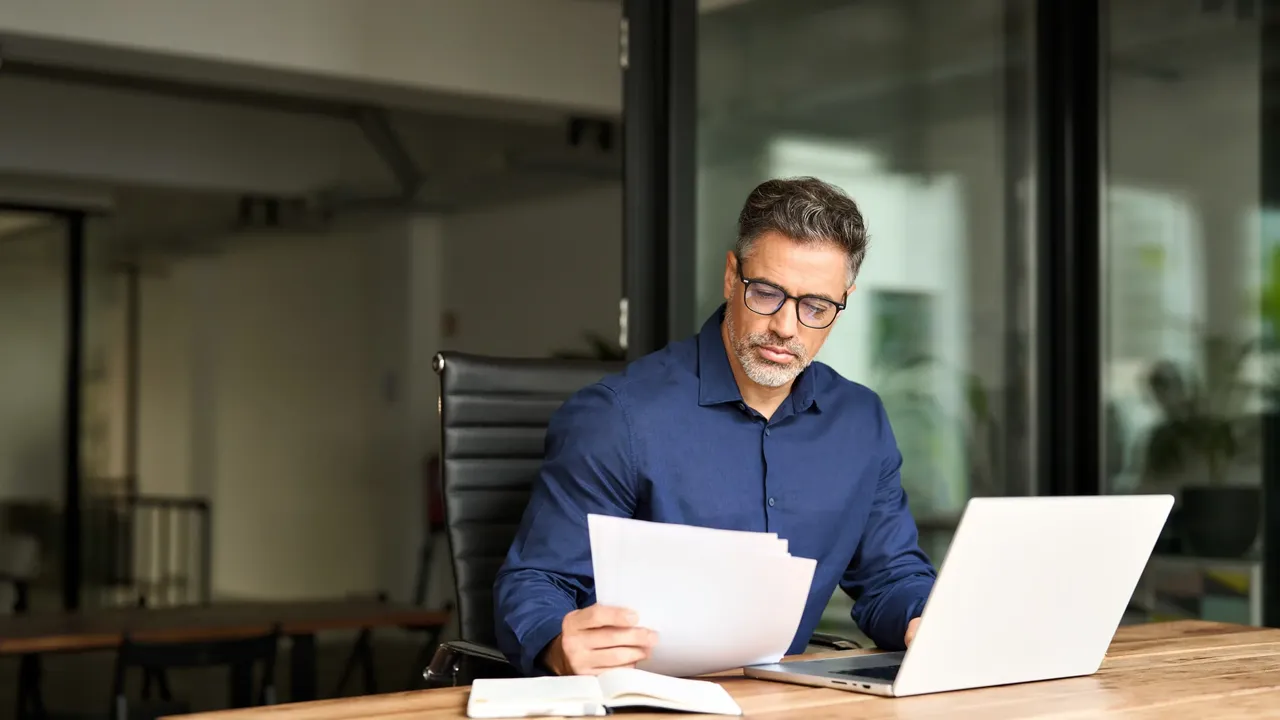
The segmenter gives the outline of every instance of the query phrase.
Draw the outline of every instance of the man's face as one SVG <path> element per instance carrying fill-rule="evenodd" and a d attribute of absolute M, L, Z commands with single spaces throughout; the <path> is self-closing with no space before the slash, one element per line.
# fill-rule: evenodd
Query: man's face
<path fill-rule="evenodd" d="M 767 387 L 782 387 L 796 378 L 812 361 L 834 326 L 835 303 L 841 303 L 854 288 L 846 285 L 848 257 L 836 244 L 821 243 L 803 245 L 774 231 L 759 236 L 739 269 L 734 252 L 728 252 L 724 280 L 724 296 L 726 300 L 726 327 L 729 343 L 743 370 L 752 381 Z M 757 309 L 769 306 L 768 298 L 778 296 L 777 289 L 789 296 L 776 313 L 767 316 L 747 306 L 746 295 L 749 289 Z M 809 325 L 820 325 L 830 319 L 833 323 L 820 329 L 801 324 L 797 309 Z"/>

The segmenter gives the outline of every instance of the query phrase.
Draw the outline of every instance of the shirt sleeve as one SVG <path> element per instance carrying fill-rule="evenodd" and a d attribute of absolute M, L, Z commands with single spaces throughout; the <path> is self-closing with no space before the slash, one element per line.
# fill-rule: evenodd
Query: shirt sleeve
<path fill-rule="evenodd" d="M 918 544 L 918 533 L 900 478 L 902 458 L 882 403 L 877 399 L 876 403 L 882 452 L 877 486 L 871 510 L 859 548 L 842 579 L 841 586 L 855 601 L 851 616 L 859 627 L 878 647 L 888 650 L 904 650 L 906 629 L 909 621 L 921 614 L 936 577 L 936 571 Z"/>
<path fill-rule="evenodd" d="M 632 517 L 635 509 L 635 478 L 629 422 L 623 406 L 612 389 L 600 383 L 577 392 L 554 414 L 547 431 L 544 460 L 516 536 L 495 581 L 495 628 L 500 649 L 526 676 L 546 673 L 539 660 L 543 650 L 559 633 L 565 614 L 591 604 L 594 594 L 587 519 L 588 513 Z"/>

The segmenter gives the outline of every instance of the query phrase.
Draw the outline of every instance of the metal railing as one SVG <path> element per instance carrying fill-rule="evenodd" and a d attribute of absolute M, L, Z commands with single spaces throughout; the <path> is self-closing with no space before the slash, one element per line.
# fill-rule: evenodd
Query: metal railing
<path fill-rule="evenodd" d="M 86 501 L 83 509 L 84 575 L 86 590 L 98 592 L 102 605 L 139 604 L 149 607 L 159 607 L 209 603 L 211 595 L 212 556 L 212 531 L 210 503 L 201 498 L 131 495 L 95 497 Z"/>

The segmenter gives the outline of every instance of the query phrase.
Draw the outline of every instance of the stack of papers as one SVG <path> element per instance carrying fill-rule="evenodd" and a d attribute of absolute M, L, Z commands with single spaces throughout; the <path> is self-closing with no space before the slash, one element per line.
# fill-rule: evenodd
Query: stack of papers
<path fill-rule="evenodd" d="M 721 530 L 589 514 L 588 521 L 597 603 L 636 611 L 640 625 L 658 633 L 658 642 L 650 657 L 637 666 L 641 669 L 670 676 L 685 677 L 778 661 L 788 649 L 798 629 L 816 567 L 816 560 L 789 555 L 787 541 L 776 534 Z"/>

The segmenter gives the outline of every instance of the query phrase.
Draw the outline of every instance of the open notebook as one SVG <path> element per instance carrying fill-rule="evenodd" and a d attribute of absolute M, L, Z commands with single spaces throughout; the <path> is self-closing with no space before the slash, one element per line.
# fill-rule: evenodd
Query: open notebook
<path fill-rule="evenodd" d="M 469 718 L 508 718 L 550 716 L 573 717 L 607 715 L 613 708 L 642 707 L 704 714 L 742 715 L 742 710 L 724 688 L 713 682 L 675 678 L 630 668 L 621 668 L 604 672 L 598 676 L 563 676 L 475 680 L 471 688 L 467 711 Z"/>

